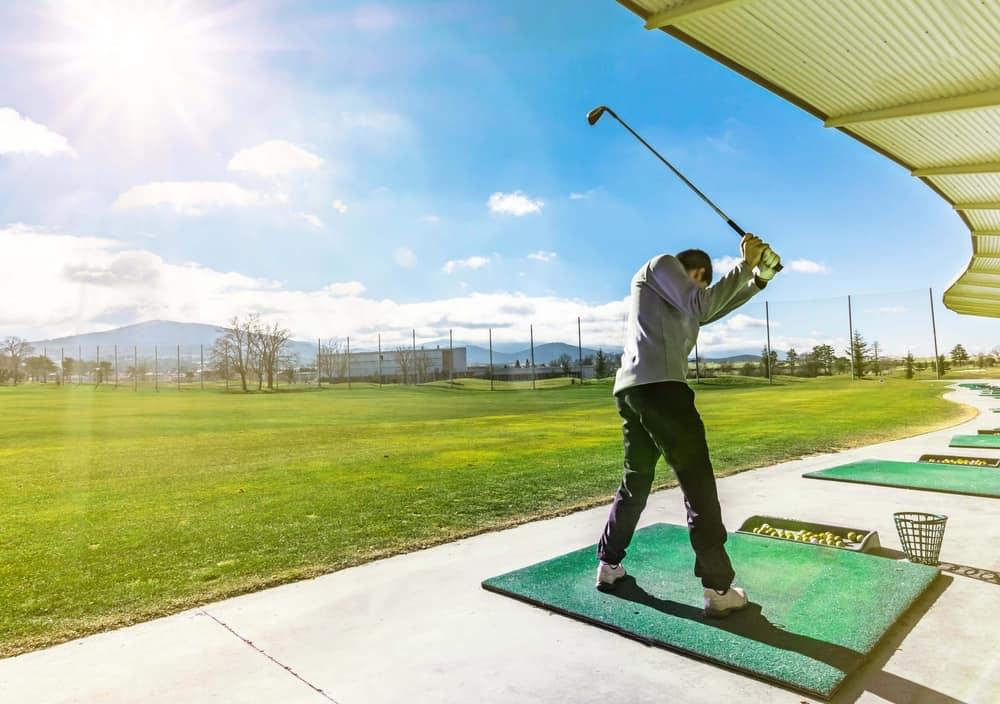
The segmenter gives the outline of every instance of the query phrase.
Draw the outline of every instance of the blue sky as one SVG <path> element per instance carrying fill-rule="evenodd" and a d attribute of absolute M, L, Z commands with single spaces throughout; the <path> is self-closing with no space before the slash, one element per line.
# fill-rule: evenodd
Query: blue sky
<path fill-rule="evenodd" d="M 648 257 L 697 245 L 719 259 L 738 254 L 735 234 L 620 127 L 608 119 L 591 128 L 584 117 L 594 105 L 609 104 L 739 222 L 771 242 L 788 267 L 766 292 L 773 304 L 776 347 L 846 340 L 846 294 L 903 293 L 859 299 L 857 327 L 892 350 L 930 345 L 927 288 L 939 296 L 971 255 L 968 232 L 947 205 L 903 169 L 661 32 L 646 32 L 637 18 L 614 2 L 448 2 L 316 3 L 148 2 L 141 14 L 124 10 L 130 3 L 68 1 L 46 4 L 6 3 L 0 10 L 0 201 L 4 299 L 24 302 L 0 311 L 0 333 L 34 338 L 98 329 L 155 317 L 214 323 L 253 309 L 290 327 L 298 338 L 401 336 L 412 326 L 427 340 L 455 328 L 457 338 L 481 341 L 492 324 L 499 339 L 523 340 L 533 320 L 542 340 L 573 339 L 578 314 L 591 344 L 620 345 L 624 294 L 633 271 Z M 702 336 L 708 352 L 747 349 L 762 339 L 763 297 Z M 937 305 L 941 345 L 988 349 L 1000 342 L 995 320 L 959 317 Z"/>

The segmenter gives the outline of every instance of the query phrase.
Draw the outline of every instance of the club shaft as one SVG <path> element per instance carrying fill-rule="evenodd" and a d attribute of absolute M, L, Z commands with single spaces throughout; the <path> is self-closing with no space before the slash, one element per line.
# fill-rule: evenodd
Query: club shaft
<path fill-rule="evenodd" d="M 747 233 L 737 224 L 722 210 L 691 182 L 653 147 L 647 142 L 613 111 L 609 107 L 606 111 L 615 119 L 648 149 L 694 192 L 697 195 L 706 203 L 735 231 L 742 237 Z"/>

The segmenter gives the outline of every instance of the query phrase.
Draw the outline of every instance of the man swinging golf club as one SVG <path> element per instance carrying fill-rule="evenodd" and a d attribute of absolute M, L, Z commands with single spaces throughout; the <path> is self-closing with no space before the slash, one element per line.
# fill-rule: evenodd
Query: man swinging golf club
<path fill-rule="evenodd" d="M 624 351 L 614 390 L 618 410 L 623 419 L 624 476 L 612 504 L 609 517 L 598 546 L 597 589 L 609 592 L 627 574 L 622 563 L 650 491 L 656 463 L 661 454 L 674 470 L 684 496 L 691 543 L 695 553 L 694 575 L 703 581 L 705 615 L 719 618 L 748 605 L 745 590 L 732 586 L 735 574 L 724 544 L 727 540 L 703 423 L 694 405 L 694 393 L 686 382 L 689 354 L 694 346 L 701 326 L 716 321 L 747 302 L 780 271 L 780 258 L 760 239 L 749 233 L 741 239 L 742 260 L 712 287 L 712 259 L 702 250 L 688 249 L 674 256 L 660 255 L 646 262 L 631 280 L 631 301 Z"/>

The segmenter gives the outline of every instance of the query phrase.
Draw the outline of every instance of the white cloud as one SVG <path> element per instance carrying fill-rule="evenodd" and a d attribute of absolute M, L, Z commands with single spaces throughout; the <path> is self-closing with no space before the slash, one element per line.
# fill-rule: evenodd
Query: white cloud
<path fill-rule="evenodd" d="M 228 170 L 232 171 L 249 172 L 268 177 L 284 175 L 299 170 L 315 170 L 323 164 L 323 159 L 285 140 L 271 140 L 256 146 L 239 150 L 228 163 Z"/>
<path fill-rule="evenodd" d="M 12 108 L 0 108 L 0 154 L 35 154 L 46 156 L 65 154 L 76 157 L 76 153 L 65 137 L 22 115 Z"/>
<path fill-rule="evenodd" d="M 41 339 L 154 319 L 163 319 L 220 324 L 234 316 L 256 311 L 290 329 L 296 339 L 305 340 L 350 334 L 360 348 L 374 342 L 379 332 L 386 347 L 408 340 L 411 328 L 416 328 L 418 340 L 439 338 L 453 328 L 456 339 L 486 342 L 488 327 L 492 327 L 495 342 L 527 340 L 529 323 L 551 340 L 576 340 L 576 316 L 582 316 L 585 346 L 621 346 L 627 308 L 624 299 L 597 306 L 555 295 L 533 296 L 507 292 L 483 293 L 468 292 L 456 297 L 411 303 L 366 296 L 362 283 L 355 281 L 335 283 L 313 290 L 293 289 L 269 280 L 209 268 L 196 263 L 172 263 L 152 252 L 130 249 L 111 239 L 47 232 L 19 225 L 0 227 L 0 251 L 17 251 L 19 264 L 0 280 L 0 298 L 20 301 L 17 306 L 0 306 L 0 334 L 19 335 L 28 339 Z"/>
<path fill-rule="evenodd" d="M 332 203 L 332 207 L 343 215 L 348 211 L 348 206 L 342 201 L 336 198 Z"/>
<path fill-rule="evenodd" d="M 437 224 L 441 222 L 441 217 L 437 215 L 431 214 L 425 214 L 420 217 L 420 221 L 432 224 Z"/>
<path fill-rule="evenodd" d="M 302 212 L 297 213 L 298 217 L 299 217 L 311 225 L 317 228 L 321 228 L 324 226 L 322 222 L 319 217 L 313 214 Z"/>
<path fill-rule="evenodd" d="M 361 282 L 356 281 L 331 283 L 322 290 L 334 296 L 358 297 L 366 291 L 366 287 Z"/>
<path fill-rule="evenodd" d="M 446 273 L 452 273 L 457 269 L 461 268 L 474 269 L 478 269 L 488 264 L 490 260 L 488 257 L 476 256 L 472 256 L 465 259 L 448 261 L 441 269 Z"/>
<path fill-rule="evenodd" d="M 499 192 L 494 192 L 489 198 L 487 204 L 492 213 L 521 216 L 533 213 L 539 213 L 544 205 L 543 201 L 530 199 L 519 191 L 506 194 Z"/>
<path fill-rule="evenodd" d="M 416 266 L 417 262 L 417 258 L 414 252 L 408 248 L 402 247 L 396 249 L 394 253 L 394 258 L 398 266 L 405 268 L 412 268 Z"/>
<path fill-rule="evenodd" d="M 889 314 L 901 314 L 909 312 L 909 308 L 902 306 L 886 306 L 878 308 L 878 313 Z"/>
<path fill-rule="evenodd" d="M 553 251 L 547 251 L 539 250 L 526 256 L 528 257 L 526 258 L 548 263 L 557 258 L 557 253 Z"/>
<path fill-rule="evenodd" d="M 725 256 L 720 258 L 712 258 L 713 270 L 716 276 L 727 273 L 737 265 L 741 261 L 741 257 L 729 256 Z"/>
<path fill-rule="evenodd" d="M 793 260 L 788 263 L 788 269 L 792 271 L 803 273 L 825 273 L 829 271 L 824 264 L 807 259 L 801 258 L 799 259 Z"/>
<path fill-rule="evenodd" d="M 260 203 L 263 199 L 259 193 L 245 189 L 231 182 L 194 181 L 182 182 L 155 182 L 133 187 L 123 193 L 115 200 L 113 207 L 117 209 L 127 209 L 147 207 L 168 207 L 183 215 L 201 215 L 210 210 L 227 207 L 245 207 Z"/>
<path fill-rule="evenodd" d="M 584 192 L 571 192 L 568 199 L 575 200 L 588 199 L 594 194 L 594 189 L 590 189 Z"/>

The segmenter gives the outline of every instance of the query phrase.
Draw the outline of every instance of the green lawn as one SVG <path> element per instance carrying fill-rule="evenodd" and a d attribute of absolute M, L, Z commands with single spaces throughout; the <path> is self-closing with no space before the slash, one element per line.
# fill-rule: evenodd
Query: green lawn
<path fill-rule="evenodd" d="M 203 603 L 476 533 L 608 501 L 619 481 L 621 457 L 619 424 L 607 382 L 524 391 L 488 392 L 488 383 L 449 388 L 447 384 L 407 387 L 340 386 L 318 392 L 242 394 L 164 387 L 159 391 L 48 385 L 0 387 L 0 657 L 188 608 Z M 967 418 L 971 410 L 941 400 L 939 384 L 890 380 L 883 384 L 838 378 L 735 386 L 715 382 L 698 387 L 698 403 L 709 430 L 709 440 L 719 475 L 797 456 L 912 434 Z M 671 483 L 670 472 L 661 472 L 660 487 Z"/>

